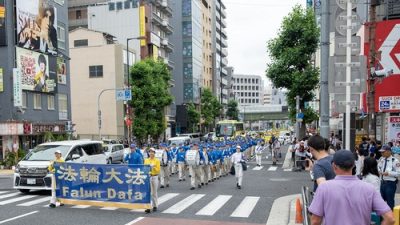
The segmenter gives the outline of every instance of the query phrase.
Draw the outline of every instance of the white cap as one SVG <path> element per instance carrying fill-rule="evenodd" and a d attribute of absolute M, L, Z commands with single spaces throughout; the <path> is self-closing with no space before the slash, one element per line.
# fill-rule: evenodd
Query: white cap
<path fill-rule="evenodd" d="M 235 147 L 241 149 L 241 146 L 238 145 Z"/>
<path fill-rule="evenodd" d="M 60 150 L 56 150 L 55 153 L 61 154 L 61 151 Z"/>

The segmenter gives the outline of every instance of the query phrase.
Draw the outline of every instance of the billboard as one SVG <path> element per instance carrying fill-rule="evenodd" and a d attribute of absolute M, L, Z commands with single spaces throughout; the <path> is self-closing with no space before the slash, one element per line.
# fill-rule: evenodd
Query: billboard
<path fill-rule="evenodd" d="M 5 0 L 0 0 L 0 46 L 4 46 L 7 45 L 6 36 L 6 15 Z"/>
<path fill-rule="evenodd" d="M 394 143 L 395 142 L 399 140 L 400 140 L 400 117 L 398 116 L 392 116 L 388 118 L 389 122 L 388 127 L 388 131 L 387 135 L 388 135 L 387 139 L 388 143 L 389 141 Z"/>
<path fill-rule="evenodd" d="M 21 48 L 16 47 L 16 54 L 17 68 L 20 69 L 22 81 L 21 84 L 21 88 L 24 90 L 52 93 L 56 92 L 56 75 L 52 73 L 49 73 L 49 63 L 48 56 L 44 54 L 31 51 Z"/>
<path fill-rule="evenodd" d="M 45 53 L 57 54 L 57 12 L 55 7 L 49 4 L 48 0 L 16 0 L 17 32 L 17 46 L 28 49 Z"/>
<path fill-rule="evenodd" d="M 58 84 L 62 84 L 66 85 L 67 83 L 66 78 L 67 74 L 66 69 L 67 71 L 65 60 L 62 58 L 57 58 L 57 82 Z"/>

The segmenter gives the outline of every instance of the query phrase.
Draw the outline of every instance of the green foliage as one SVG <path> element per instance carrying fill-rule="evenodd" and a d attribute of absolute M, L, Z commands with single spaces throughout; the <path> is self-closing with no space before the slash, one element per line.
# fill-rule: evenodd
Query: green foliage
<path fill-rule="evenodd" d="M 188 115 L 189 127 L 191 130 L 191 132 L 196 132 L 196 128 L 200 121 L 200 114 L 198 110 L 196 109 L 195 105 L 191 102 L 186 105 Z"/>
<path fill-rule="evenodd" d="M 204 126 L 208 128 L 211 124 L 212 125 L 216 117 L 218 117 L 220 114 L 222 107 L 216 96 L 213 95 L 211 90 L 209 89 L 204 89 L 201 95 L 201 116 L 204 120 Z"/>
<path fill-rule="evenodd" d="M 44 133 L 44 142 L 48 142 L 55 141 L 55 138 L 52 132 L 48 131 Z"/>
<path fill-rule="evenodd" d="M 67 136 L 62 134 L 60 134 L 56 136 L 55 139 L 57 141 L 62 141 L 67 140 Z"/>
<path fill-rule="evenodd" d="M 166 130 L 165 107 L 171 104 L 173 100 L 172 96 L 169 92 L 171 78 L 171 74 L 165 63 L 151 59 L 146 59 L 137 63 L 130 69 L 131 85 L 133 98 L 129 103 L 134 111 L 134 116 L 132 130 L 134 135 L 142 146 L 150 136 L 156 142 L 160 135 Z"/>
<path fill-rule="evenodd" d="M 227 110 L 226 114 L 228 118 L 234 120 L 238 120 L 239 118 L 238 119 L 239 114 L 238 103 L 237 101 L 232 99 L 233 100 L 229 100 L 227 108 Z"/>
<path fill-rule="evenodd" d="M 268 48 L 271 59 L 271 63 L 268 64 L 268 68 L 266 72 L 267 77 L 270 79 L 275 87 L 288 89 L 287 95 L 287 99 L 290 109 L 290 117 L 295 120 L 296 95 L 299 95 L 301 99 L 300 106 L 305 115 L 304 122 L 309 122 L 313 120 L 318 119 L 317 114 L 310 109 L 304 109 L 304 102 L 313 100 L 314 96 L 313 91 L 318 87 L 319 79 L 319 70 L 313 67 L 311 63 L 312 56 L 316 51 L 319 41 L 319 30 L 316 24 L 314 12 L 310 9 L 305 10 L 301 6 L 297 5 L 289 15 L 285 17 L 280 30 L 276 38 L 268 42 Z"/>
<path fill-rule="evenodd" d="M 17 159 L 16 153 L 12 151 L 6 151 L 5 157 L 3 161 L 3 165 L 8 169 L 15 165 L 16 165 Z"/>

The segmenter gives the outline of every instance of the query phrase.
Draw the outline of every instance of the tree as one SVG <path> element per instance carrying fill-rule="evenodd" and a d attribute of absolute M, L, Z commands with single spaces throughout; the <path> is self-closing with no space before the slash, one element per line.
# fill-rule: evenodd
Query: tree
<path fill-rule="evenodd" d="M 193 102 L 186 104 L 187 109 L 189 124 L 189 128 L 191 131 L 192 132 L 196 132 L 196 128 L 200 121 L 200 114 Z"/>
<path fill-rule="evenodd" d="M 238 103 L 236 100 L 230 99 L 232 100 L 229 100 L 227 107 L 227 111 L 226 113 L 227 117 L 234 120 L 238 120 L 239 118 L 238 119 L 239 114 Z"/>
<path fill-rule="evenodd" d="M 317 113 L 311 109 L 304 109 L 304 102 L 313 100 L 315 96 L 313 91 L 318 87 L 319 79 L 319 70 L 311 65 L 312 56 L 318 47 L 319 39 L 319 30 L 316 23 L 314 12 L 310 9 L 304 9 L 298 5 L 293 8 L 291 13 L 284 19 L 277 37 L 268 42 L 268 49 L 271 61 L 268 65 L 266 73 L 267 77 L 271 80 L 274 86 L 278 88 L 285 88 L 288 90 L 287 95 L 287 100 L 289 105 L 290 117 L 294 121 L 296 113 L 296 96 L 299 95 L 301 99 L 300 104 L 300 108 L 304 114 L 303 125 L 299 135 L 303 137 L 305 133 L 305 123 L 309 123 L 318 118 Z"/>
<path fill-rule="evenodd" d="M 129 103 L 133 109 L 134 115 L 132 130 L 140 145 L 145 144 L 149 136 L 154 143 L 166 129 L 165 108 L 171 104 L 173 100 L 172 96 L 169 92 L 171 78 L 171 74 L 165 63 L 151 59 L 147 59 L 136 63 L 130 70 L 131 84 L 133 98 Z"/>
<path fill-rule="evenodd" d="M 204 89 L 201 95 L 201 117 L 203 118 L 204 122 L 204 127 L 208 129 L 205 129 L 208 131 L 210 127 L 214 122 L 215 118 L 219 116 L 222 107 L 217 98 L 217 97 L 212 94 L 211 90 L 207 88 L 208 89 Z"/>

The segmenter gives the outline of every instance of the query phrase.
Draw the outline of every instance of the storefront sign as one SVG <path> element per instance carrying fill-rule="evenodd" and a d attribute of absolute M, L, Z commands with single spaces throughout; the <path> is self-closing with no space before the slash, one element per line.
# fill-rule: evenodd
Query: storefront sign
<path fill-rule="evenodd" d="M 388 111 L 400 110 L 400 96 L 382 96 L 380 97 L 379 98 L 379 111 L 383 112 Z"/>
<path fill-rule="evenodd" d="M 57 125 L 39 124 L 32 124 L 32 133 L 35 134 L 41 134 L 47 132 L 64 132 L 65 130 L 65 125 Z"/>
<path fill-rule="evenodd" d="M 0 123 L 0 135 L 8 136 L 11 135 L 22 135 L 23 133 L 23 123 Z"/>
<path fill-rule="evenodd" d="M 22 83 L 21 73 L 19 69 L 15 69 L 14 67 L 13 72 L 13 88 L 14 106 L 17 107 L 21 107 L 23 106 L 22 101 L 22 90 L 21 81 Z"/>
<path fill-rule="evenodd" d="M 393 142 L 393 143 L 399 140 L 400 140 L 400 117 L 398 116 L 391 116 L 393 117 L 389 117 L 388 132 L 387 136 L 388 134 L 387 140 Z"/>

